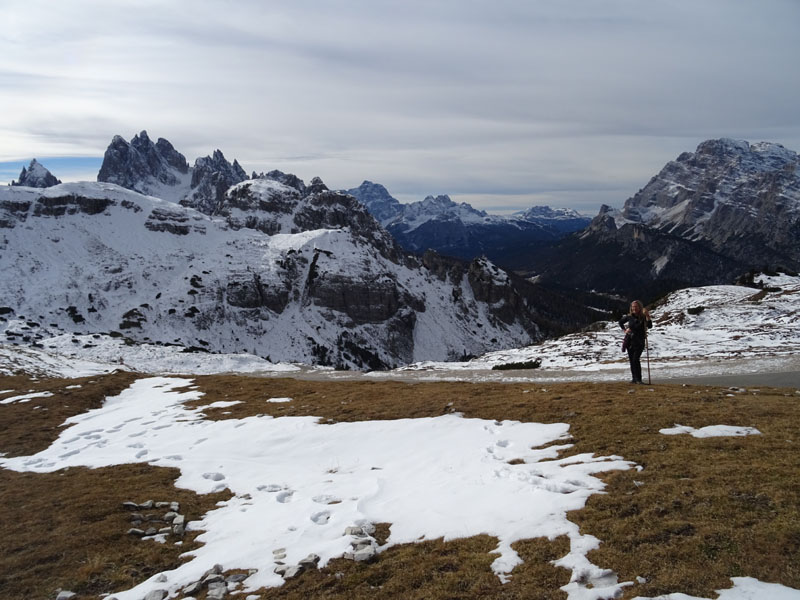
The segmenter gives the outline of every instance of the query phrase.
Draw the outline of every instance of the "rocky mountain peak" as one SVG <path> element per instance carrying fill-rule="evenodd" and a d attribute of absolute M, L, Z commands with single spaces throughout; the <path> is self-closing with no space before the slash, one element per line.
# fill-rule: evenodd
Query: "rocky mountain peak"
<path fill-rule="evenodd" d="M 329 189 L 324 183 L 320 177 L 314 177 L 311 181 L 306 191 L 307 194 L 315 194 L 329 191 Z"/>
<path fill-rule="evenodd" d="M 278 170 L 273 170 L 266 173 L 257 174 L 254 170 L 250 179 L 266 179 L 276 181 L 294 189 L 303 194 L 305 194 L 306 186 L 303 180 L 293 174 L 288 174 Z"/>
<path fill-rule="evenodd" d="M 378 221 L 385 225 L 394 218 L 403 213 L 403 205 L 389 193 L 387 189 L 382 185 L 365 180 L 359 187 L 347 190 L 347 192 L 357 198 L 361 203 L 365 205 Z"/>
<path fill-rule="evenodd" d="M 143 130 L 132 138 L 130 144 L 119 135 L 115 135 L 105 153 L 102 165 L 97 178 L 99 182 L 113 183 L 132 190 L 147 194 L 156 193 L 164 186 L 178 186 L 181 181 L 180 175 L 188 173 L 188 165 L 184 156 L 176 151 L 168 141 L 161 139 L 155 145 L 150 139 L 147 132 Z"/>
<path fill-rule="evenodd" d="M 51 172 L 42 165 L 34 158 L 27 168 L 23 167 L 17 181 L 12 181 L 11 186 L 22 186 L 40 188 L 52 187 L 61 183 Z"/>

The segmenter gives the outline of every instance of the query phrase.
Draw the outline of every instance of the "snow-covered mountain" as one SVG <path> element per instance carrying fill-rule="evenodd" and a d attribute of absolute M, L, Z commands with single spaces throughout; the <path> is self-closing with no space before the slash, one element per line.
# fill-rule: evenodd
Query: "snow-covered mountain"
<path fill-rule="evenodd" d="M 407 259 L 394 241 L 352 196 L 328 190 L 318 178 L 302 191 L 270 179 L 243 181 L 228 190 L 220 203 L 198 203 L 213 216 L 168 200 L 147 196 L 112 183 L 70 183 L 44 189 L 8 186 L 0 191 L 0 287 L 2 326 L 7 340 L 36 342 L 56 333 L 112 333 L 139 342 L 159 342 L 218 352 L 250 352 L 274 360 L 361 368 L 383 368 L 425 359 L 445 360 L 523 344 L 539 338 L 534 309 L 511 288 L 507 274 L 485 260 L 475 261 L 467 270 L 432 272 L 415 259 Z M 146 171 L 119 170 L 128 185 L 153 190 L 166 186 L 176 190 L 193 172 L 173 177 L 181 161 L 151 160 Z M 138 154 L 143 144 L 151 158 L 165 159 L 165 145 L 144 144 L 140 134 Z M 111 146 L 123 148 L 117 137 Z"/>
<path fill-rule="evenodd" d="M 50 187 L 62 183 L 52 173 L 34 158 L 27 168 L 23 167 L 18 180 L 11 183 L 12 186 L 20 186 L 40 188 Z"/>
<path fill-rule="evenodd" d="M 558 239 L 567 233 L 583 229 L 591 220 L 570 209 L 552 209 L 548 207 L 534 207 L 507 217 L 487 214 L 466 203 L 455 203 L 447 195 L 429 196 L 418 202 L 403 204 L 393 197 L 384 186 L 365 180 L 359 187 L 346 191 L 363 203 L 372 214 L 407 250 L 420 253 L 430 249 L 442 254 L 468 259 L 483 255 L 503 264 L 521 252 L 527 252 L 530 245 Z"/>
<path fill-rule="evenodd" d="M 586 230 L 563 240 L 533 259 L 528 270 L 540 280 L 564 286 L 652 298 L 681 287 L 729 283 L 749 270 L 768 268 L 800 270 L 800 161 L 797 154 L 777 144 L 763 142 L 751 145 L 747 142 L 720 139 L 702 142 L 694 153 L 685 153 L 669 163 L 641 190 L 627 201 L 621 211 L 604 206 Z"/>
<path fill-rule="evenodd" d="M 753 264 L 780 264 L 793 269 L 800 267 L 800 159 L 796 153 L 778 144 L 763 142 L 755 144 L 728 139 L 719 139 L 702 142 L 694 153 L 684 153 L 669 163 L 640 191 L 626 202 L 621 214 L 621 222 L 634 222 L 693 241 L 703 242 L 712 249 L 738 260 L 747 259 Z"/>

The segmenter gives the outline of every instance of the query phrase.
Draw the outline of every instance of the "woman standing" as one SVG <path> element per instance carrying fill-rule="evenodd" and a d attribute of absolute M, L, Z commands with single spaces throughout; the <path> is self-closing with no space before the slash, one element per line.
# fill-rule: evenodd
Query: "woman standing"
<path fill-rule="evenodd" d="M 625 331 L 626 336 L 624 344 L 628 354 L 632 377 L 631 384 L 642 384 L 642 373 L 640 359 L 642 353 L 645 347 L 647 335 L 647 329 L 652 328 L 652 321 L 648 312 L 639 300 L 634 300 L 630 306 L 630 313 L 624 316 L 619 320 L 619 324 Z"/>

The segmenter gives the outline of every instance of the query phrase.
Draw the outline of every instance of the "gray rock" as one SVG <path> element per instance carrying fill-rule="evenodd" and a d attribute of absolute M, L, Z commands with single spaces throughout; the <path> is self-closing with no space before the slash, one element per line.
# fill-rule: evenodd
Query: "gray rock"
<path fill-rule="evenodd" d="M 169 506 L 170 510 L 177 513 L 180 509 L 180 505 L 178 502 L 174 501 L 172 503 L 171 501 Z"/>
<path fill-rule="evenodd" d="M 167 508 L 170 506 L 170 502 L 159 501 L 161 502 L 155 502 L 155 507 L 160 509 L 161 508 Z"/>
<path fill-rule="evenodd" d="M 284 579 L 291 579 L 300 575 L 305 569 L 302 565 L 294 565 L 286 568 L 285 572 L 283 574 Z"/>
<path fill-rule="evenodd" d="M 206 597 L 209 600 L 219 600 L 225 597 L 228 591 L 226 587 L 219 587 L 209 591 Z"/>
<path fill-rule="evenodd" d="M 274 570 L 275 573 L 281 576 L 285 576 L 286 573 L 289 568 L 287 565 L 281 564 L 277 566 L 276 566 Z"/>
<path fill-rule="evenodd" d="M 176 535 L 182 536 L 185 531 L 185 516 L 178 514 L 172 521 L 172 532 Z"/>
<path fill-rule="evenodd" d="M 353 553 L 353 559 L 357 562 L 367 562 L 372 560 L 376 558 L 377 554 L 377 549 L 372 546 L 367 546 L 369 547 L 364 547 L 357 550 Z"/>
<path fill-rule="evenodd" d="M 145 535 L 145 531 L 141 529 L 137 528 L 130 528 L 127 532 L 128 534 L 133 535 L 140 537 L 142 537 Z"/>
<path fill-rule="evenodd" d="M 73 592 L 65 590 L 63 590 L 58 593 L 56 600 L 70 600 L 77 597 L 77 594 Z"/>
<path fill-rule="evenodd" d="M 122 503 L 123 508 L 130 510 L 135 511 L 139 510 L 139 506 L 137 503 L 130 501 L 126 501 Z"/>
<path fill-rule="evenodd" d="M 220 573 L 210 573 L 202 579 L 202 583 L 210 587 L 213 584 L 224 582 L 224 576 Z"/>
<path fill-rule="evenodd" d="M 188 596 L 192 596 L 200 592 L 204 587 L 201 581 L 197 581 L 192 583 L 187 586 L 182 590 L 184 595 Z"/>
<path fill-rule="evenodd" d="M 308 569 L 315 569 L 320 561 L 320 557 L 315 554 L 310 554 L 305 558 L 299 561 L 298 565 Z"/>
<path fill-rule="evenodd" d="M 169 534 L 173 532 L 173 529 L 170 527 L 163 527 L 162 529 L 161 527 L 158 531 L 159 534 Z"/>
<path fill-rule="evenodd" d="M 350 526 L 345 529 L 344 535 L 362 536 L 366 534 L 362 528 L 363 527 L 356 526 Z"/>
<path fill-rule="evenodd" d="M 139 505 L 138 506 L 139 509 L 144 510 L 149 510 L 153 508 L 154 506 L 154 501 L 152 500 L 147 500 L 147 501 Z"/>
<path fill-rule="evenodd" d="M 172 522 L 178 515 L 177 513 L 173 511 L 169 511 L 163 515 L 163 520 L 167 522 Z"/>
<path fill-rule="evenodd" d="M 228 583 L 239 583 L 246 579 L 250 575 L 243 573 L 239 573 L 228 576 L 225 580 Z"/>
<path fill-rule="evenodd" d="M 152 536 L 157 534 L 158 530 L 154 527 L 150 527 L 145 531 L 145 535 L 148 536 Z"/>

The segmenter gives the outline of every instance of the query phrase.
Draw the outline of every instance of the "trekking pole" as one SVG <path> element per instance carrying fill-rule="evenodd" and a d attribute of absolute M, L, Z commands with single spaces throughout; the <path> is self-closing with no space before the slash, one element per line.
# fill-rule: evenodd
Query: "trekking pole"
<path fill-rule="evenodd" d="M 649 346 L 647 332 L 645 331 L 646 350 L 647 362 L 648 381 L 648 385 L 651 385 L 650 367 L 649 352 Z"/>

